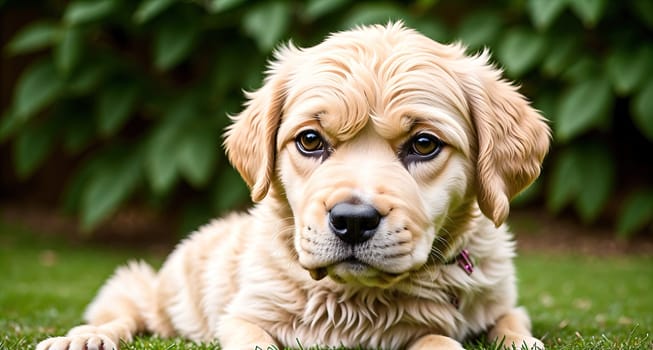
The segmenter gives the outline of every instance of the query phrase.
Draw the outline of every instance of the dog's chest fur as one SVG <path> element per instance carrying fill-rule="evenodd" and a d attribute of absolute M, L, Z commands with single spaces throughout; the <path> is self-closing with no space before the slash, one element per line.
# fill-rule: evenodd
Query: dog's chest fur
<path fill-rule="evenodd" d="M 278 227 L 279 236 L 264 237 L 258 225 L 276 225 L 270 221 L 261 219 L 261 213 L 253 213 L 256 219 L 219 221 L 205 227 L 180 246 L 175 256 L 190 259 L 207 259 L 203 264 L 181 264 L 191 266 L 213 266 L 204 270 L 223 274 L 198 278 L 168 296 L 168 314 L 177 333 L 197 339 L 210 339 L 214 337 L 223 317 L 234 315 L 259 325 L 285 346 L 312 346 L 316 344 L 335 346 L 363 346 L 367 348 L 400 348 L 423 335 L 431 333 L 447 335 L 459 339 L 484 330 L 503 312 L 514 305 L 513 270 L 511 262 L 513 247 L 508 232 L 503 228 L 497 229 L 482 217 L 475 231 L 464 243 L 477 263 L 473 273 L 469 275 L 457 265 L 434 265 L 415 272 L 393 289 L 359 288 L 346 287 L 327 279 L 316 282 L 299 265 L 291 265 L 293 252 L 288 247 L 284 232 L 291 231 L 293 227 Z M 204 307 L 182 309 L 174 306 L 176 300 L 189 300 L 184 294 L 199 292 L 203 295 L 199 299 Z M 188 271 L 170 271 L 165 274 L 187 274 L 180 279 L 188 278 Z M 208 314 L 199 310 L 212 310 Z M 193 329 L 185 328 L 194 323 Z M 197 250 L 207 253 L 198 255 Z"/>

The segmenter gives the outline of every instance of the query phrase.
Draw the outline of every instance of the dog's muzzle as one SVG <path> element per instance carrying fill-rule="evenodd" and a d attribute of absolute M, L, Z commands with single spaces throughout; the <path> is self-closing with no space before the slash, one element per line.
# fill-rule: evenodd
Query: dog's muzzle
<path fill-rule="evenodd" d="M 354 200 L 337 203 L 328 212 L 328 224 L 330 231 L 348 247 L 354 251 L 359 248 L 376 234 L 384 217 L 374 206 Z M 408 276 L 407 272 L 396 274 L 379 271 L 354 255 L 331 265 L 308 270 L 313 280 L 320 280 L 328 275 L 337 282 L 342 283 L 353 282 L 372 287 L 388 287 Z"/>

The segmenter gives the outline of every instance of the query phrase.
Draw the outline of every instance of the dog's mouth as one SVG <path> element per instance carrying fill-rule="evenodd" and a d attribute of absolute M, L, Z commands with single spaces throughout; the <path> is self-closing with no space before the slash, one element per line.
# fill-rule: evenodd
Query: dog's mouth
<path fill-rule="evenodd" d="M 309 269 L 309 273 L 314 280 L 318 281 L 328 276 L 333 280 L 339 283 L 345 284 L 360 285 L 368 287 L 388 288 L 394 285 L 408 276 L 409 272 L 397 273 L 392 273 L 381 271 L 353 257 L 344 260 L 328 266 Z"/>

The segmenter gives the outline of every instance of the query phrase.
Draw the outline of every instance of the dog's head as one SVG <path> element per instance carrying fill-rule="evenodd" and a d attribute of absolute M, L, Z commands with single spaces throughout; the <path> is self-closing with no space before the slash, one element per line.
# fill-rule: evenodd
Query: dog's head
<path fill-rule="evenodd" d="M 372 26 L 335 34 L 319 45 L 303 50 L 288 46 L 278 50 L 263 86 L 249 95 L 245 110 L 233 118 L 234 122 L 227 132 L 225 144 L 230 159 L 251 188 L 253 201 L 261 201 L 273 187 L 282 189 L 276 196 L 284 200 L 292 212 L 295 226 L 294 244 L 300 264 L 317 279 L 328 275 L 336 281 L 383 287 L 389 286 L 425 264 L 434 249 L 434 242 L 454 239 L 456 227 L 462 227 L 474 213 L 477 203 L 483 214 L 499 227 L 507 217 L 510 199 L 526 187 L 539 175 L 541 163 L 549 145 L 549 129 L 543 119 L 509 83 L 501 79 L 499 71 L 490 65 L 486 54 L 466 56 L 461 45 L 442 45 L 398 24 Z"/>

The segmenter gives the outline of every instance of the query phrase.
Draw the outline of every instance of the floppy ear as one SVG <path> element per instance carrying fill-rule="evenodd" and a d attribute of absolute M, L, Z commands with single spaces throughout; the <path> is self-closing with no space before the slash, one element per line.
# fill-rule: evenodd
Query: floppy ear
<path fill-rule="evenodd" d="M 543 117 L 533 109 L 523 96 L 517 92 L 517 88 L 501 78 L 501 71 L 487 63 L 487 52 L 473 58 L 476 68 L 468 71 L 466 92 L 478 141 L 476 184 L 478 191 L 478 203 L 483 214 L 492 220 L 497 227 L 504 222 L 508 214 L 510 200 L 534 181 L 539 175 L 542 161 L 549 148 L 550 130 Z"/>
<path fill-rule="evenodd" d="M 237 115 L 231 117 L 233 123 L 226 129 L 224 145 L 229 160 L 238 171 L 251 190 L 251 197 L 254 202 L 258 202 L 266 196 L 275 173 L 276 143 L 276 134 L 280 123 L 285 96 L 286 84 L 288 73 L 283 69 L 285 58 L 293 49 L 289 46 L 282 49 L 275 54 L 275 61 L 271 62 L 263 85 L 258 91 L 245 93 L 247 100 L 244 110 Z"/>

